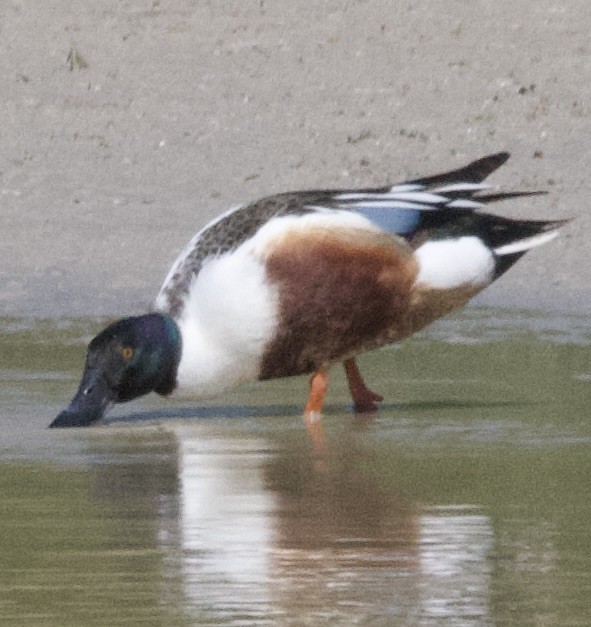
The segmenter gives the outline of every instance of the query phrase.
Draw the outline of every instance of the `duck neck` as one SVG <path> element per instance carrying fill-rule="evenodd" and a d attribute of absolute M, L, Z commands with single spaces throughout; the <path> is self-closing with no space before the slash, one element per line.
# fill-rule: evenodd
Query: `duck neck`
<path fill-rule="evenodd" d="M 161 347 L 159 369 L 161 373 L 161 377 L 154 389 L 155 392 L 165 396 L 171 394 L 177 386 L 177 378 L 178 370 L 182 354 L 182 342 L 181 333 L 179 327 L 175 321 L 171 316 L 160 313 L 149 314 L 159 318 L 161 323 L 158 327 L 157 340 Z"/>

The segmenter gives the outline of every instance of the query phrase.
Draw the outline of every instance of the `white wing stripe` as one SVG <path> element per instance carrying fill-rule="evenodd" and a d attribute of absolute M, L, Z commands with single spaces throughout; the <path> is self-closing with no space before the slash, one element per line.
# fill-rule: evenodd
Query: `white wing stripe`
<path fill-rule="evenodd" d="M 442 193 L 465 192 L 473 192 L 485 190 L 492 188 L 490 185 L 483 183 L 456 183 L 437 188 L 433 190 L 436 193 Z"/>
<path fill-rule="evenodd" d="M 397 193 L 415 191 L 424 190 L 426 186 L 419 184 L 401 184 L 399 185 L 395 185 L 390 188 L 390 193 Z"/>
<path fill-rule="evenodd" d="M 484 206 L 484 203 L 478 202 L 473 200 L 465 199 L 456 199 L 446 205 L 446 207 L 450 208 L 465 209 L 478 209 Z"/>
<path fill-rule="evenodd" d="M 435 210 L 439 207 L 432 205 L 421 204 L 416 202 L 411 202 L 395 199 L 390 200 L 370 200 L 358 201 L 353 203 L 339 204 L 340 208 L 347 209 L 358 207 L 359 208 L 388 208 L 393 210 L 397 209 L 416 210 Z"/>
<path fill-rule="evenodd" d="M 393 199 L 405 200 L 431 204 L 444 204 L 450 201 L 448 197 L 424 192 L 403 192 L 401 193 L 392 194 Z"/>

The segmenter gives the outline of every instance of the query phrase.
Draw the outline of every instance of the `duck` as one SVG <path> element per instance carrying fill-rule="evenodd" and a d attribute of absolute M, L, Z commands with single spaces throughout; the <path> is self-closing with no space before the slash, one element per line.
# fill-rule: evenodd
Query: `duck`
<path fill-rule="evenodd" d="M 527 220 L 502 217 L 482 210 L 497 201 L 528 197 L 543 192 L 497 191 L 483 181 L 509 159 L 509 153 L 502 152 L 476 160 L 460 169 L 377 188 L 345 190 L 326 189 L 280 193 L 226 211 L 195 233 L 170 269 L 149 312 L 113 322 L 89 343 L 80 385 L 70 404 L 48 425 L 53 428 L 87 426 L 101 419 L 112 406 L 153 392 L 167 397 L 182 394 L 197 398 L 217 395 L 237 384 L 300 375 L 311 377 L 303 414 L 312 419 L 322 414 L 331 367 L 342 363 L 356 413 L 375 411 L 382 397 L 367 386 L 356 362 L 357 355 L 403 340 L 467 302 L 503 274 L 528 251 L 552 240 L 568 220 Z"/>

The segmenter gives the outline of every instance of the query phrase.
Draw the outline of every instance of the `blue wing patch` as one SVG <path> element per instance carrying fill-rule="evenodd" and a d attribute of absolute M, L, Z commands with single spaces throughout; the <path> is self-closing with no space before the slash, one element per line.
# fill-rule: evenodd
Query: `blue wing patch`
<path fill-rule="evenodd" d="M 421 211 L 410 209 L 400 209 L 381 207 L 371 207 L 357 206 L 352 210 L 366 218 L 383 230 L 408 238 L 414 234 L 421 220 Z"/>

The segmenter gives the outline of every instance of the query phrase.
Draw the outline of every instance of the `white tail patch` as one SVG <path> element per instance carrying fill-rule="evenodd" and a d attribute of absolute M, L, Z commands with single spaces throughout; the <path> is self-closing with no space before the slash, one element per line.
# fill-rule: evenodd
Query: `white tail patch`
<path fill-rule="evenodd" d="M 494 249 L 494 253 L 498 256 L 513 254 L 526 251 L 546 243 L 554 239 L 559 233 L 558 229 L 546 232 L 545 232 L 500 246 Z"/>
<path fill-rule="evenodd" d="M 485 286 L 492 280 L 495 268 L 495 261 L 491 250 L 477 236 L 465 236 L 460 238 L 428 241 L 415 251 L 415 256 L 419 264 L 419 273 L 416 280 L 416 284 L 422 284 L 434 289 L 452 289 L 465 286 Z"/>

